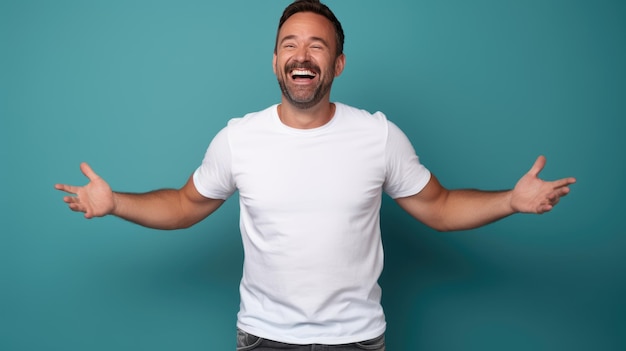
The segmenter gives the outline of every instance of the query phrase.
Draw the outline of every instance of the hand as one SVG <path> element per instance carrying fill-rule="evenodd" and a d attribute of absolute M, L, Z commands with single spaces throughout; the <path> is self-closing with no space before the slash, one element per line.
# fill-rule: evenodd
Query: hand
<path fill-rule="evenodd" d="M 75 195 L 76 196 L 64 196 L 63 201 L 67 203 L 72 211 L 85 213 L 85 218 L 89 219 L 95 217 L 99 217 L 107 215 L 111 213 L 115 207 L 113 192 L 107 183 L 95 173 L 87 163 L 81 163 L 80 168 L 83 174 L 89 179 L 89 183 L 82 187 L 60 184 L 55 185 L 56 189 Z"/>
<path fill-rule="evenodd" d="M 575 183 L 576 179 L 571 177 L 549 182 L 538 178 L 538 175 L 544 167 L 547 159 L 543 156 L 539 156 L 532 167 L 518 182 L 513 190 L 511 198 L 511 205 L 514 211 L 526 213 L 534 213 L 541 214 L 549 211 L 559 202 L 560 198 L 567 195 L 570 191 L 569 185 Z"/>

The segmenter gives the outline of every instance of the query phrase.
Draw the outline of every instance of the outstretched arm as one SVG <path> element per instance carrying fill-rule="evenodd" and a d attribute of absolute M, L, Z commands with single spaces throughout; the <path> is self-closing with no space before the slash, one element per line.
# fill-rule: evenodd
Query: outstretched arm
<path fill-rule="evenodd" d="M 107 182 L 95 173 L 88 164 L 82 163 L 80 167 L 84 175 L 90 180 L 86 186 L 76 186 L 61 184 L 56 184 L 54 188 L 71 194 L 63 198 L 71 210 L 85 213 L 85 218 L 99 217 L 109 215 L 114 215 L 144 226 L 159 229 L 177 229 L 189 227 L 203 219 L 220 207 L 224 200 L 207 198 L 203 196 L 196 190 L 191 176 L 183 187 L 179 189 L 166 189 L 140 194 L 134 194 L 113 192 Z"/>
<path fill-rule="evenodd" d="M 569 186 L 577 181 L 571 177 L 553 181 L 545 181 L 537 177 L 546 164 L 546 157 L 540 156 L 529 171 L 520 179 L 513 190 L 492 192 L 475 190 L 449 190 L 443 187 L 434 176 L 420 193 L 407 197 L 395 199 L 397 203 L 412 216 L 429 226 L 440 231 L 462 230 L 479 227 L 498 220 L 515 213 L 535 213 L 539 214 L 549 211 L 559 202 L 560 198 L 568 194 L 570 190 Z"/>

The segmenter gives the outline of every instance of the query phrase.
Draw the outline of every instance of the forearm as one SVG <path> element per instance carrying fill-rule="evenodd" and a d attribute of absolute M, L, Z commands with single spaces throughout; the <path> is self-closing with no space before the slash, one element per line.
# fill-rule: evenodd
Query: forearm
<path fill-rule="evenodd" d="M 114 192 L 114 208 L 111 214 L 124 219 L 146 227 L 161 229 L 178 229 L 187 227 L 193 224 L 187 217 L 181 204 L 180 191 L 172 189 L 163 189 L 146 193 L 138 194 L 124 193 Z"/>
<path fill-rule="evenodd" d="M 493 222 L 508 216 L 515 212 L 511 206 L 511 191 L 491 191 L 469 190 L 450 190 L 442 200 L 439 210 L 437 229 L 443 231 L 463 230 L 476 228 Z"/>
<path fill-rule="evenodd" d="M 433 174 L 427 185 L 419 192 L 411 196 L 396 198 L 396 202 L 411 215 L 425 224 L 439 231 L 447 231 L 471 229 L 485 225 L 503 218 L 515 213 L 544 213 L 551 210 L 558 203 L 560 198 L 568 194 L 570 190 L 569 185 L 575 183 L 576 179 L 571 177 L 549 182 L 541 180 L 537 176 L 545 164 L 545 157 L 539 157 L 531 169 L 517 183 L 513 190 L 501 191 L 457 190 L 449 190 L 443 187 Z"/>
<path fill-rule="evenodd" d="M 433 176 L 427 185 L 421 192 L 412 196 L 396 199 L 397 203 L 412 216 L 430 227 L 439 231 L 454 231 L 472 229 L 485 225 L 510 215 L 516 212 L 511 205 L 512 191 L 449 190 L 441 186 L 437 179 Z"/>

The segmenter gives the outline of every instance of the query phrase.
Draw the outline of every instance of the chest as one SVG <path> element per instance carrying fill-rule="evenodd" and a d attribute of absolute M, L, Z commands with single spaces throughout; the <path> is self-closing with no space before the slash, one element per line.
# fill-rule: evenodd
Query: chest
<path fill-rule="evenodd" d="M 268 210 L 274 209 L 315 212 L 334 211 L 357 211 L 368 206 L 374 198 L 379 197 L 385 177 L 384 147 L 382 141 L 375 138 L 349 134 L 347 135 L 326 135 L 303 138 L 291 136 L 274 136 L 265 140 L 261 137 L 253 138 L 233 148 L 233 173 L 240 197 L 248 208 Z"/>

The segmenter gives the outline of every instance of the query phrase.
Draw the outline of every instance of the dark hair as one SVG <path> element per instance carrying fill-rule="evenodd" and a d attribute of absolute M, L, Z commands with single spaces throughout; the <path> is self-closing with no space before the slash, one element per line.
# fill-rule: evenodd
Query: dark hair
<path fill-rule="evenodd" d="M 336 45 L 336 55 L 338 56 L 343 53 L 343 47 L 345 36 L 341 24 L 332 11 L 324 4 L 317 0 L 296 0 L 288 6 L 285 9 L 280 19 L 276 37 L 275 51 L 276 53 L 278 42 L 278 37 L 280 30 L 285 22 L 293 15 L 300 12 L 311 12 L 325 17 L 332 23 L 335 29 Z"/>

